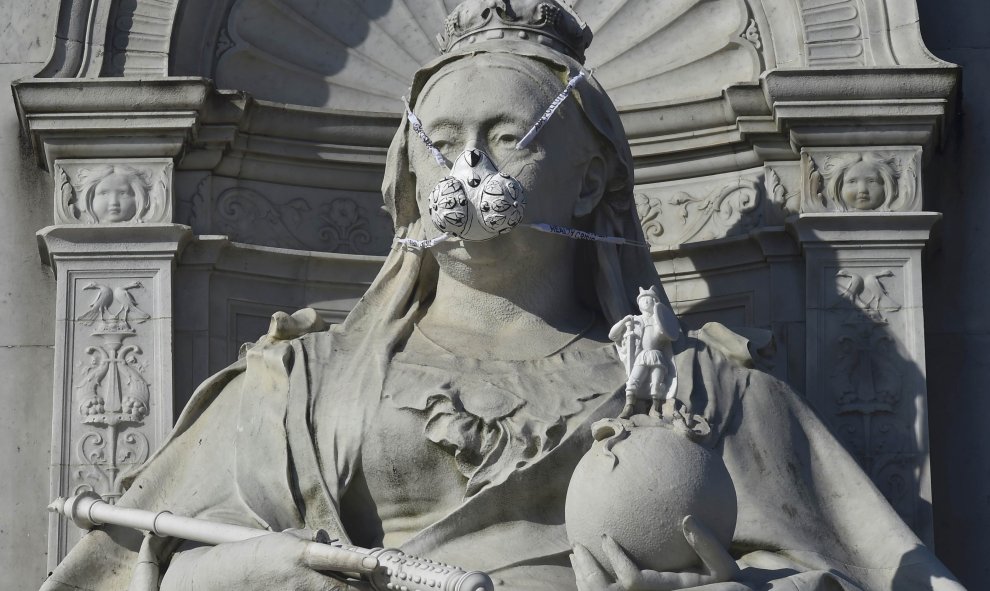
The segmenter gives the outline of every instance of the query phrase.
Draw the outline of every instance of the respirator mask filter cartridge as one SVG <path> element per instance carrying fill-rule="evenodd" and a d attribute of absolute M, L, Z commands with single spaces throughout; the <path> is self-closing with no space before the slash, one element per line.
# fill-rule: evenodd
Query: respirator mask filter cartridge
<path fill-rule="evenodd" d="M 488 154 L 477 148 L 469 147 L 456 158 L 448 176 L 441 180 L 431 192 L 429 199 L 429 212 L 433 223 L 440 231 L 461 239 L 473 241 L 483 241 L 508 232 L 521 222 L 526 204 L 525 195 L 521 185 L 516 179 L 498 169 Z"/>

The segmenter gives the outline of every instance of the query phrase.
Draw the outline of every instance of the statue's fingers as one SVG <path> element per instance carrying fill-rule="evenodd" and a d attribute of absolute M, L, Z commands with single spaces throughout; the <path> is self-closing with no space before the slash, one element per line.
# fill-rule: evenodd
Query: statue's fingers
<path fill-rule="evenodd" d="M 602 549 L 610 563 L 616 575 L 617 581 L 624 590 L 631 591 L 637 591 L 644 589 L 643 584 L 643 574 L 639 567 L 634 563 L 623 548 L 608 535 L 603 535 L 602 540 Z"/>
<path fill-rule="evenodd" d="M 607 575 L 604 570 L 591 553 L 583 546 L 579 544 L 575 544 L 573 548 L 573 553 L 570 558 L 574 570 L 579 591 L 599 591 L 609 588 L 609 581 Z"/>
<path fill-rule="evenodd" d="M 728 581 L 737 575 L 739 569 L 737 564 L 728 551 L 718 540 L 714 533 L 706 526 L 689 514 L 682 520 L 682 530 L 686 540 L 692 546 L 707 569 L 712 583 Z"/>
<path fill-rule="evenodd" d="M 373 572 L 379 565 L 377 558 L 360 553 L 317 542 L 307 542 L 303 551 L 303 563 L 310 568 L 317 571 L 344 572 L 360 573 L 365 574 Z"/>

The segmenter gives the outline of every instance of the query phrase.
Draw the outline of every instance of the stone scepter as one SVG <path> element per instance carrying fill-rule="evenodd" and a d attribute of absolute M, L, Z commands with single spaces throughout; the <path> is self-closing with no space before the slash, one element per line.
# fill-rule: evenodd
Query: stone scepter
<path fill-rule="evenodd" d="M 487 574 L 479 571 L 468 571 L 432 560 L 409 555 L 395 549 L 367 549 L 332 540 L 324 530 L 318 530 L 306 547 L 304 559 L 312 568 L 340 573 L 366 581 L 374 591 L 400 589 L 411 591 L 494 591 L 493 583 Z M 246 540 L 271 533 L 267 530 L 174 515 L 168 511 L 157 512 L 113 506 L 94 493 L 86 492 L 66 499 L 59 497 L 49 505 L 49 510 L 70 518 L 79 528 L 88 529 L 107 524 L 147 531 L 153 535 L 174 537 L 212 545 Z"/>

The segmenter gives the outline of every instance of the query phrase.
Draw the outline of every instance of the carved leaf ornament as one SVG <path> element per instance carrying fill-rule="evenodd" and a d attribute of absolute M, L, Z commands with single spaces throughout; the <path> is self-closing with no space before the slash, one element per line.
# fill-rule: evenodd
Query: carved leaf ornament
<path fill-rule="evenodd" d="M 150 445 L 147 436 L 139 430 L 150 410 L 151 400 L 150 385 L 144 375 L 146 369 L 139 359 L 143 352 L 139 345 L 126 342 L 138 335 L 137 328 L 152 316 L 141 309 L 132 291 L 142 291 L 144 286 L 140 280 L 116 285 L 92 281 L 83 286 L 82 291 L 94 291 L 95 295 L 88 308 L 78 316 L 79 326 L 90 327 L 92 344 L 82 349 L 90 361 L 81 367 L 74 381 L 78 411 L 85 431 L 76 441 L 75 451 L 80 467 L 74 471 L 74 494 L 84 491 L 94 491 L 113 503 L 123 492 L 123 478 L 149 457 Z"/>
<path fill-rule="evenodd" d="M 704 197 L 697 197 L 682 191 L 664 194 L 636 194 L 636 207 L 647 241 L 654 246 L 670 246 L 690 242 L 718 238 L 747 232 L 761 223 L 762 186 L 754 181 L 740 179 L 711 192 Z"/>

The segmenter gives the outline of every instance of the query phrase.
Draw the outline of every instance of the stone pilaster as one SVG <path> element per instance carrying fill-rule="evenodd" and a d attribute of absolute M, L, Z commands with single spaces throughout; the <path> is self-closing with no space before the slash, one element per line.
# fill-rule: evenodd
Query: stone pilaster
<path fill-rule="evenodd" d="M 52 498 L 93 490 L 112 503 L 122 494 L 126 478 L 158 448 L 173 424 L 173 273 L 177 256 L 192 232 L 179 224 L 115 224 L 64 224 L 47 227 L 38 233 L 43 258 L 55 269 L 57 281 L 56 331 L 50 493 Z M 83 532 L 53 514 L 49 524 L 49 567 L 54 568 Z"/>
<path fill-rule="evenodd" d="M 774 174 L 767 188 L 790 215 L 786 223 L 801 245 L 805 261 L 806 396 L 893 506 L 928 546 L 933 542 L 929 462 L 925 353 L 920 255 L 938 214 L 922 212 L 922 165 L 925 154 L 941 142 L 957 74 L 952 68 L 935 65 L 923 68 L 867 68 L 779 70 L 765 74 L 763 83 L 776 124 L 787 133 L 800 161 L 773 163 Z"/>
<path fill-rule="evenodd" d="M 13 85 L 18 114 L 39 164 L 53 175 L 54 224 L 37 233 L 43 261 L 54 268 L 57 280 L 56 333 L 50 486 L 51 498 L 92 490 L 113 503 L 122 493 L 129 475 L 159 447 L 174 422 L 173 362 L 174 309 L 172 299 L 176 259 L 191 235 L 190 227 L 175 224 L 174 165 L 200 131 L 200 122 L 212 87 L 209 81 L 193 78 L 115 79 L 26 79 Z M 48 566 L 53 569 L 82 533 L 54 516 L 49 521 Z"/>
<path fill-rule="evenodd" d="M 807 213 L 790 219 L 788 224 L 801 244 L 806 264 L 806 397 L 902 517 L 927 544 L 932 542 L 931 488 L 930 484 L 925 353 L 920 253 L 939 214 L 926 212 Z"/>

